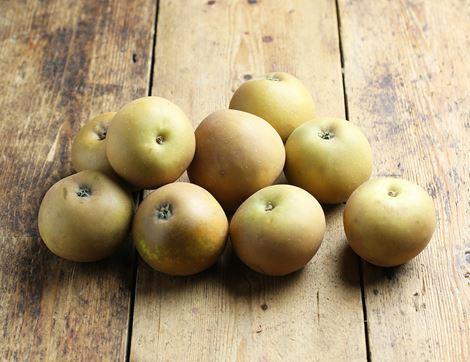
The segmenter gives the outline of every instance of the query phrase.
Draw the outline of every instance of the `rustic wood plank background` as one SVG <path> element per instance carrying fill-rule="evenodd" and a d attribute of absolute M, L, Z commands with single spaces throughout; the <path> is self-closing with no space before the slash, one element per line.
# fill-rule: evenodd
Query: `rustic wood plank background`
<path fill-rule="evenodd" d="M 37 229 L 37 211 L 43 195 L 52 184 L 72 172 L 70 162 L 70 145 L 75 133 L 92 115 L 117 109 L 134 98 L 147 95 L 155 16 L 155 1 L 140 0 L 131 2 L 59 1 L 36 2 L 2 1 L 0 12 L 0 155 L 0 184 L 4 194 L 1 199 L 0 254 L 0 360 L 7 360 L 116 360 L 125 358 L 128 344 L 128 319 L 130 310 L 133 262 L 130 243 L 119 255 L 100 263 L 84 264 L 67 262 L 52 255 L 41 243 Z"/>
<path fill-rule="evenodd" d="M 340 207 L 328 211 L 328 233 L 314 263 L 310 263 L 302 272 L 283 278 L 264 277 L 247 269 L 228 250 L 220 264 L 205 273 L 189 278 L 172 278 L 153 271 L 143 263 L 139 263 L 131 349 L 131 360 L 185 360 L 189 351 L 200 360 L 284 360 L 289 359 L 306 360 L 326 354 L 337 360 L 346 356 L 360 360 L 366 357 L 365 337 L 357 261 L 354 255 L 345 248 Z M 164 96 L 180 105 L 196 125 L 209 113 L 227 107 L 232 93 L 246 79 L 282 68 L 300 77 L 319 101 L 319 113 L 344 117 L 344 102 L 335 3 L 328 0 L 317 1 L 303 0 L 294 2 L 271 1 L 260 4 L 246 2 L 190 2 L 160 1 L 158 21 L 155 67 L 152 94 Z"/>
<path fill-rule="evenodd" d="M 345 81 L 350 121 L 361 125 L 371 142 L 375 159 L 375 173 L 379 175 L 395 175 L 409 179 L 425 187 L 434 198 L 438 217 L 437 229 L 428 248 L 414 260 L 401 267 L 389 270 L 377 268 L 364 264 L 364 275 L 370 354 L 373 360 L 404 360 L 425 361 L 470 360 L 470 179 L 469 175 L 470 161 L 470 63 L 468 59 L 470 40 L 470 1 L 397 1 L 377 0 L 372 2 L 366 1 L 341 1 L 340 8 L 345 66 Z"/>
<path fill-rule="evenodd" d="M 470 158 L 470 61 L 470 2 L 463 0 L 374 0 L 247 0 L 173 1 L 169 0 L 23 1 L 4 0 L 0 2 L 0 185 L 4 193 L 0 203 L 0 360 L 204 360 L 281 361 L 289 360 L 470 361 Z M 375 153 L 375 174 L 404 176 L 426 187 L 435 200 L 439 226 L 429 247 L 415 260 L 397 269 L 380 269 L 361 262 L 347 247 L 341 223 L 342 206 L 327 209 L 328 231 L 318 255 L 303 271 L 284 278 L 265 278 L 245 268 L 228 249 L 219 263 L 209 270 L 191 278 L 171 278 L 153 271 L 137 259 L 130 244 L 108 261 L 90 264 L 69 263 L 52 256 L 41 243 L 35 222 L 40 200 L 50 185 L 71 172 L 69 150 L 74 133 L 94 114 L 117 109 L 130 100 L 148 94 L 164 96 L 180 105 L 196 125 L 210 112 L 226 107 L 233 92 L 242 81 L 275 70 L 287 71 L 301 78 L 316 98 L 320 115 L 346 116 L 366 132 Z"/>

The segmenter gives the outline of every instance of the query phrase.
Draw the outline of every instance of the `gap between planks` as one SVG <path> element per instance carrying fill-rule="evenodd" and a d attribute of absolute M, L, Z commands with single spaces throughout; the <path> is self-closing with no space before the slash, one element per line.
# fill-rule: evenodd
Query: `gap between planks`
<path fill-rule="evenodd" d="M 347 91 L 346 86 L 345 73 L 346 71 L 344 59 L 344 52 L 342 39 L 341 15 L 338 0 L 335 0 L 336 16 L 337 22 L 338 42 L 340 58 L 343 93 L 344 105 L 345 113 L 345 117 L 349 122 L 349 112 Z M 369 328 L 367 320 L 367 306 L 365 296 L 365 290 L 363 270 L 363 264 L 362 259 L 358 256 L 356 256 L 358 267 L 359 281 L 361 292 L 361 299 L 363 315 L 364 330 L 366 353 L 367 362 L 371 362 L 371 358 L 369 334 Z"/>
<path fill-rule="evenodd" d="M 139 256 L 133 244 L 132 249 L 133 254 L 132 259 L 132 271 L 131 292 L 129 310 L 127 330 L 127 341 L 125 359 L 126 362 L 130 361 L 132 341 L 133 322 L 137 280 L 137 272 L 139 260 Z M 155 61 L 155 56 L 157 32 L 158 17 L 159 11 L 160 0 L 155 0 L 155 14 L 153 28 L 153 37 L 149 73 L 149 77 L 147 95 L 152 96 L 153 81 Z M 138 193 L 136 209 L 144 199 L 144 190 L 140 190 Z"/>

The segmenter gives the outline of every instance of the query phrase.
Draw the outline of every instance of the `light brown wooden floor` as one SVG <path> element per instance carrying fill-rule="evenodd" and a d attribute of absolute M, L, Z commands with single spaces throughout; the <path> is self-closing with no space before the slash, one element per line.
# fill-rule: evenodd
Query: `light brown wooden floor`
<path fill-rule="evenodd" d="M 0 360 L 22 360 L 245 361 L 369 360 L 378 361 L 470 361 L 470 71 L 470 2 L 465 0 L 300 0 L 178 1 L 174 0 L 32 1 L 0 0 L 0 188 L 3 192 L 0 205 Z M 37 235 L 36 216 L 41 198 L 50 185 L 72 172 L 69 155 L 71 140 L 81 125 L 99 112 L 116 110 L 132 99 L 150 94 L 166 97 L 181 106 L 196 126 L 209 112 L 226 107 L 233 91 L 246 79 L 280 69 L 301 78 L 316 98 L 320 115 L 342 116 L 361 126 L 371 142 L 375 159 L 375 175 L 403 176 L 424 186 L 435 199 L 439 225 L 430 245 L 416 260 L 396 269 L 380 269 L 361 262 L 347 246 L 341 222 L 342 205 L 326 209 L 328 231 L 318 255 L 303 271 L 284 278 L 266 278 L 247 269 L 228 251 L 216 266 L 194 278 L 171 278 L 153 271 L 137 259 L 130 243 L 115 257 L 96 264 L 73 264 L 57 258 L 47 251 Z"/>

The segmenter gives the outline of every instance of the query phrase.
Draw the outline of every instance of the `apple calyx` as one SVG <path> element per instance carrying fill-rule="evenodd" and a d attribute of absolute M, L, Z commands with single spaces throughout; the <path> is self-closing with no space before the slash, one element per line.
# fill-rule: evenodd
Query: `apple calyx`
<path fill-rule="evenodd" d="M 160 135 L 156 137 L 156 142 L 159 144 L 163 144 L 164 140 L 164 137 Z"/>
<path fill-rule="evenodd" d="M 77 192 L 76 190 L 76 195 L 81 198 L 86 197 L 92 196 L 91 195 L 91 188 L 90 186 L 85 184 L 81 184 L 81 186 L 80 184 Z"/>
<path fill-rule="evenodd" d="M 158 219 L 167 220 L 172 216 L 172 208 L 171 204 L 167 203 L 162 203 L 158 209 L 157 210 L 156 215 Z"/>
<path fill-rule="evenodd" d="M 270 202 L 268 202 L 265 207 L 265 211 L 267 211 L 268 212 L 273 210 L 275 206 Z"/>
<path fill-rule="evenodd" d="M 320 131 L 318 134 L 319 137 L 325 140 L 329 140 L 335 137 L 335 134 L 333 132 L 327 131 Z"/>
<path fill-rule="evenodd" d="M 393 197 L 395 197 L 399 194 L 395 191 L 393 190 L 389 190 L 391 191 L 388 191 L 388 196 Z"/>
<path fill-rule="evenodd" d="M 103 126 L 101 126 L 96 132 L 97 136 L 100 141 L 106 139 L 107 133 L 107 127 Z"/>

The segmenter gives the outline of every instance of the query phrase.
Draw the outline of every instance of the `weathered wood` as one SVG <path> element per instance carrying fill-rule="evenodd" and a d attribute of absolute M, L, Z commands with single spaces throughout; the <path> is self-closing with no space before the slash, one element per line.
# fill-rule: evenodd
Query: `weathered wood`
<path fill-rule="evenodd" d="M 133 98 L 147 94 L 156 2 L 150 0 L 131 1 L 96 1 L 2 2 L 0 13 L 0 132 L 2 141 L 0 145 L 0 184 L 3 194 L 0 204 L 0 360 L 123 360 L 126 354 L 127 332 L 132 280 L 132 259 L 129 245 L 118 255 L 104 262 L 89 264 L 70 263 L 53 256 L 40 241 L 37 230 L 37 213 L 40 201 L 48 187 L 61 178 L 71 173 L 69 151 L 72 138 L 82 123 L 100 112 L 114 110 Z"/>
<path fill-rule="evenodd" d="M 247 360 L 364 360 L 366 355 L 361 299 L 356 258 L 345 246 L 341 220 L 341 207 L 328 210 L 328 232 L 317 256 L 303 271 L 284 278 L 267 278 L 248 270 L 228 250 L 221 262 L 211 270 L 190 278 L 169 277 L 153 271 L 140 261 L 138 271 L 131 353 L 131 360 Z M 283 70 L 297 75 L 315 95 L 320 115 L 345 116 L 335 5 L 333 1 L 227 1 L 181 2 L 165 0 L 160 2 L 158 23 L 155 72 L 153 94 L 169 98 L 184 109 L 196 125 L 209 113 L 226 107 L 234 90 L 243 81 L 270 71 Z"/>
<path fill-rule="evenodd" d="M 468 59 L 470 24 L 470 2 L 453 0 L 445 1 L 358 1 L 342 0 L 340 8 L 345 64 L 345 78 L 350 120 L 362 126 L 371 141 L 375 157 L 375 174 L 403 176 L 425 187 L 434 198 L 438 217 L 438 228 L 428 248 L 413 261 L 399 268 L 381 269 L 364 264 L 364 276 L 371 360 L 390 361 L 470 361 L 470 210 L 468 202 L 470 198 L 469 155 L 470 63 Z"/>

